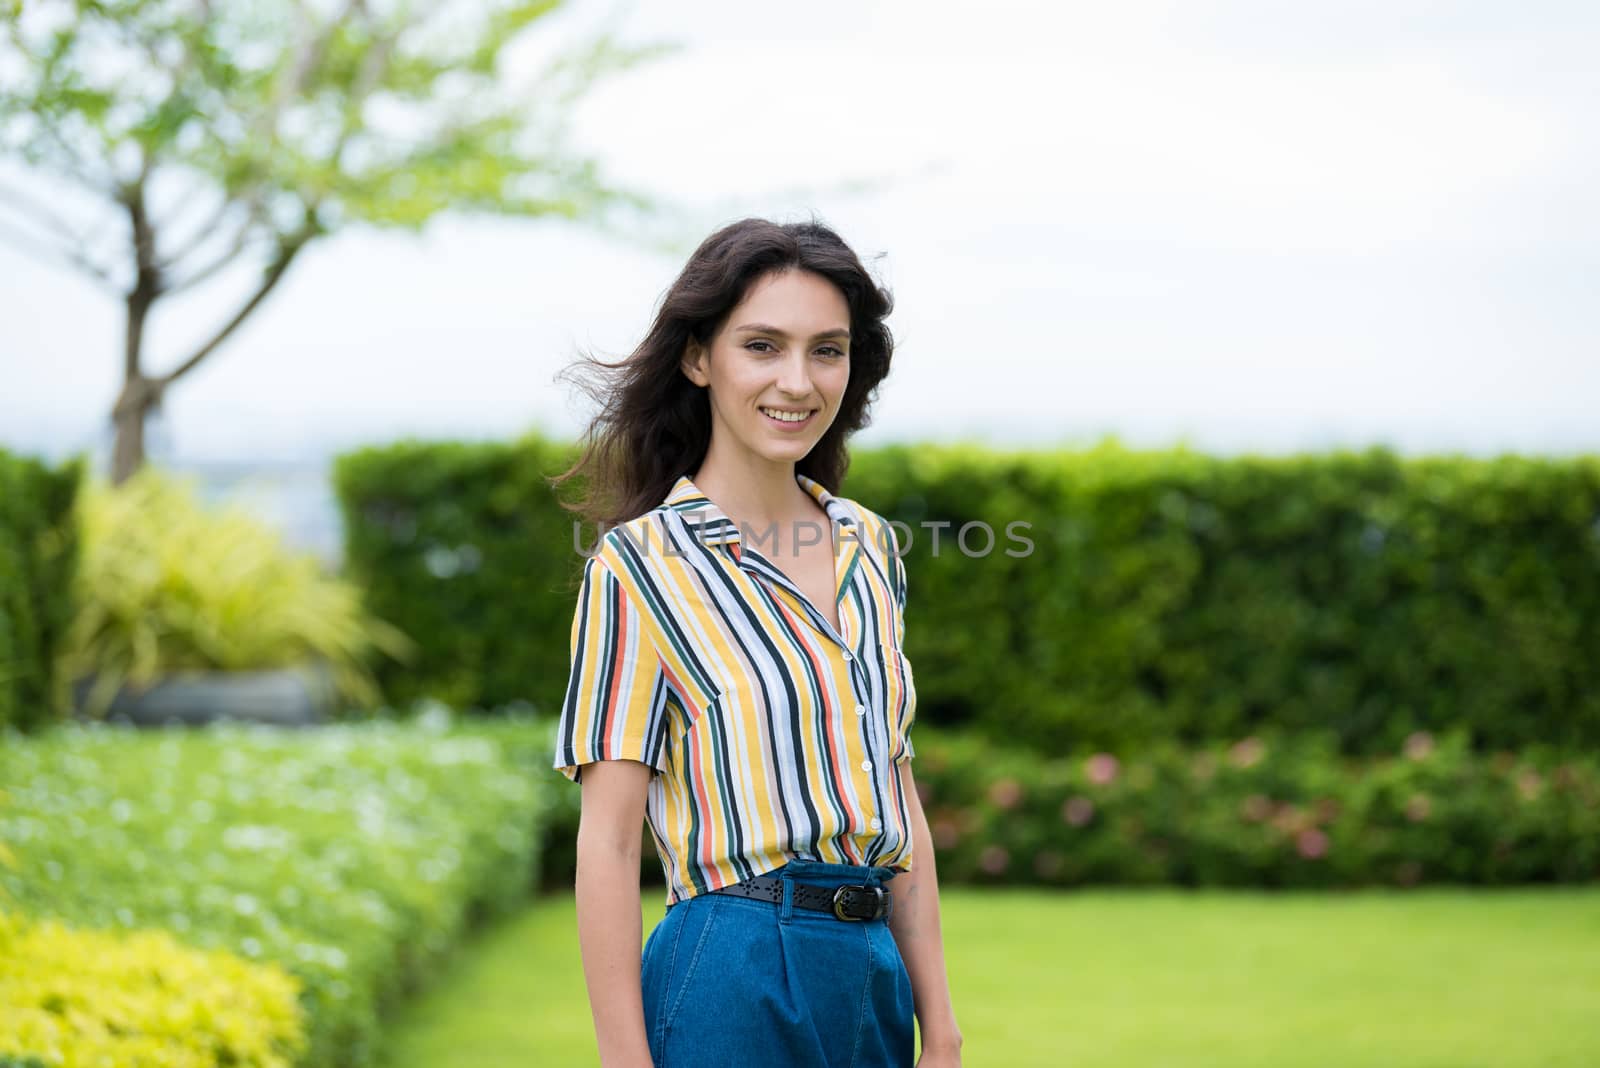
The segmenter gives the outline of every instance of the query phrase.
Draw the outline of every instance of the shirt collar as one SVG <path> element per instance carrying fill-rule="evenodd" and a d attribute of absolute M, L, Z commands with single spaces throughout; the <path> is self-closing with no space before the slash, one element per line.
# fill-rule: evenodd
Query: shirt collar
<path fill-rule="evenodd" d="M 741 537 L 738 525 L 693 483 L 686 474 L 678 478 L 663 502 L 664 506 L 679 512 L 699 542 L 707 546 L 728 543 L 740 544 Z M 796 480 L 822 507 L 835 525 L 854 527 L 856 521 L 842 500 L 830 492 L 819 482 L 796 471 Z"/>

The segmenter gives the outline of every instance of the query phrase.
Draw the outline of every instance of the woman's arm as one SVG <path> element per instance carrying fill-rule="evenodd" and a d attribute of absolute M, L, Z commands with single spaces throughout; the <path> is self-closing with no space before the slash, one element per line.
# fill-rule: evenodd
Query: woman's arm
<path fill-rule="evenodd" d="M 642 924 L 640 890 L 641 831 L 651 767 L 632 759 L 587 762 L 581 769 L 581 815 L 577 838 L 576 909 L 582 957 L 602 1068 L 653 1068 L 645 1027 L 641 979 Z"/>
<path fill-rule="evenodd" d="M 953 1013 L 944 958 L 940 925 L 937 878 L 931 834 L 915 785 L 910 760 L 899 765 L 900 779 L 911 819 L 913 841 L 911 870 L 893 878 L 888 885 L 895 898 L 889 925 L 910 974 L 916 1016 L 920 1027 L 923 1054 L 918 1065 L 959 1065 L 962 1038 Z"/>

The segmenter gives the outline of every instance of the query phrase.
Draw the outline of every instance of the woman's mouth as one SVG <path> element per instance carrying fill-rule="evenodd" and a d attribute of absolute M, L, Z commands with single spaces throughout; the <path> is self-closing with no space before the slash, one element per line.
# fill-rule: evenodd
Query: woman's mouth
<path fill-rule="evenodd" d="M 762 406 L 760 409 L 768 422 L 776 428 L 785 431 L 794 431 L 807 427 L 815 414 L 815 409 L 787 409 Z"/>

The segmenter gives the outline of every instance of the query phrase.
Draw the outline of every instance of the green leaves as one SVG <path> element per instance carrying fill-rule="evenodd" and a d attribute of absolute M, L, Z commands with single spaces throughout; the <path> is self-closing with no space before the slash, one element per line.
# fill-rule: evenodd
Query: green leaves
<path fill-rule="evenodd" d="M 165 276 L 181 281 L 211 277 L 221 242 L 224 266 L 247 248 L 283 247 L 306 219 L 315 219 L 314 238 L 355 222 L 416 230 L 444 211 L 561 217 L 610 225 L 617 213 L 641 217 L 657 208 L 645 193 L 610 187 L 591 158 L 566 146 L 566 117 L 594 82 L 664 52 L 663 46 L 623 46 L 610 29 L 574 45 L 518 91 L 501 75 L 501 58 L 559 6 L 553 1 L 323 6 L 287 0 L 219 5 L 160 0 L 75 4 L 75 15 L 57 5 L 35 5 L 9 24 L 0 43 L 0 70 L 16 69 L 16 77 L 0 78 L 0 154 L 97 192 L 119 211 L 142 205 Z M 175 240 L 182 204 L 167 213 L 145 201 L 156 176 L 182 176 L 193 203 L 209 194 L 225 205 L 212 221 Z M 58 258 L 86 267 L 85 249 L 73 246 L 69 227 L 55 227 L 42 244 Z M 38 217 L 0 200 L 0 214 L 14 213 L 29 239 Z M 133 277 L 139 262 L 132 244 L 125 247 L 125 277 Z"/>
<path fill-rule="evenodd" d="M 19 856 L 16 870 L 0 867 L 0 899 L 23 912 L 123 934 L 139 928 L 163 927 L 191 946 L 225 950 L 253 962 L 279 964 L 300 981 L 310 1048 L 293 1062 L 301 1068 L 354 1068 L 374 1062 L 386 1010 L 428 978 L 477 914 L 499 915 L 525 900 L 538 862 L 540 833 L 550 791 L 535 778 L 548 761 L 551 727 L 510 719 L 491 724 L 451 725 L 448 715 L 429 715 L 407 724 L 384 721 L 293 731 L 223 726 L 197 730 L 145 731 L 66 725 L 34 739 L 0 738 L 0 778 L 10 794 L 0 806 L 0 836 Z"/>
<path fill-rule="evenodd" d="M 357 587 L 322 573 L 319 560 L 287 552 L 275 533 L 239 509 L 214 512 L 200 506 L 186 487 L 148 467 L 120 487 L 93 486 L 83 500 L 84 556 L 77 591 L 78 612 L 68 633 L 64 658 L 68 675 L 96 677 L 89 704 L 94 715 L 105 710 L 120 684 L 145 685 L 165 674 L 188 670 L 241 670 L 291 666 L 318 659 L 330 665 L 340 695 L 357 705 L 372 706 L 381 699 L 366 662 L 380 652 L 399 658 L 412 655 L 414 644 L 395 627 L 366 615 Z"/>

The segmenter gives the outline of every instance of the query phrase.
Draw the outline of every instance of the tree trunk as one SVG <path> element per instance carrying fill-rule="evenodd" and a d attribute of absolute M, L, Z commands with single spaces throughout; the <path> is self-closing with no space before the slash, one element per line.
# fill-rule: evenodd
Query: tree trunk
<path fill-rule="evenodd" d="M 121 485 L 145 463 L 145 437 L 146 419 L 150 411 L 159 405 L 162 396 L 159 384 L 145 377 L 140 370 L 142 340 L 146 318 L 153 299 L 151 288 L 142 280 L 128 296 L 125 350 L 125 381 L 112 413 L 115 435 L 111 474 L 112 485 Z"/>
<path fill-rule="evenodd" d="M 147 414 L 159 404 L 159 393 L 153 389 L 151 381 L 140 376 L 126 383 L 113 411 L 112 417 L 115 433 L 111 473 L 112 485 L 120 485 L 134 474 L 145 462 L 145 434 Z"/>
<path fill-rule="evenodd" d="M 145 420 L 150 411 L 159 407 L 166 389 L 212 353 L 245 321 L 274 289 L 303 247 L 321 231 L 314 204 L 307 206 L 303 224 L 291 234 L 282 237 L 258 287 L 237 312 L 216 334 L 173 371 L 156 379 L 141 374 L 142 341 L 149 309 L 165 291 L 155 260 L 154 239 L 144 212 L 142 183 L 128 190 L 127 201 L 135 244 L 137 272 L 134 288 L 128 293 L 124 365 L 124 386 L 111 414 L 116 432 L 111 475 L 113 485 L 120 485 L 145 463 Z"/>
<path fill-rule="evenodd" d="M 136 266 L 135 284 L 127 296 L 123 388 L 113 408 L 112 419 L 115 430 L 111 475 L 112 485 L 121 485 L 145 463 L 145 423 L 148 412 L 161 402 L 161 385 L 143 376 L 141 369 L 142 342 L 149 310 L 160 293 L 160 276 L 155 264 L 154 237 L 145 212 L 143 179 L 142 175 L 140 180 L 126 191 L 125 205 L 129 211 Z"/>

